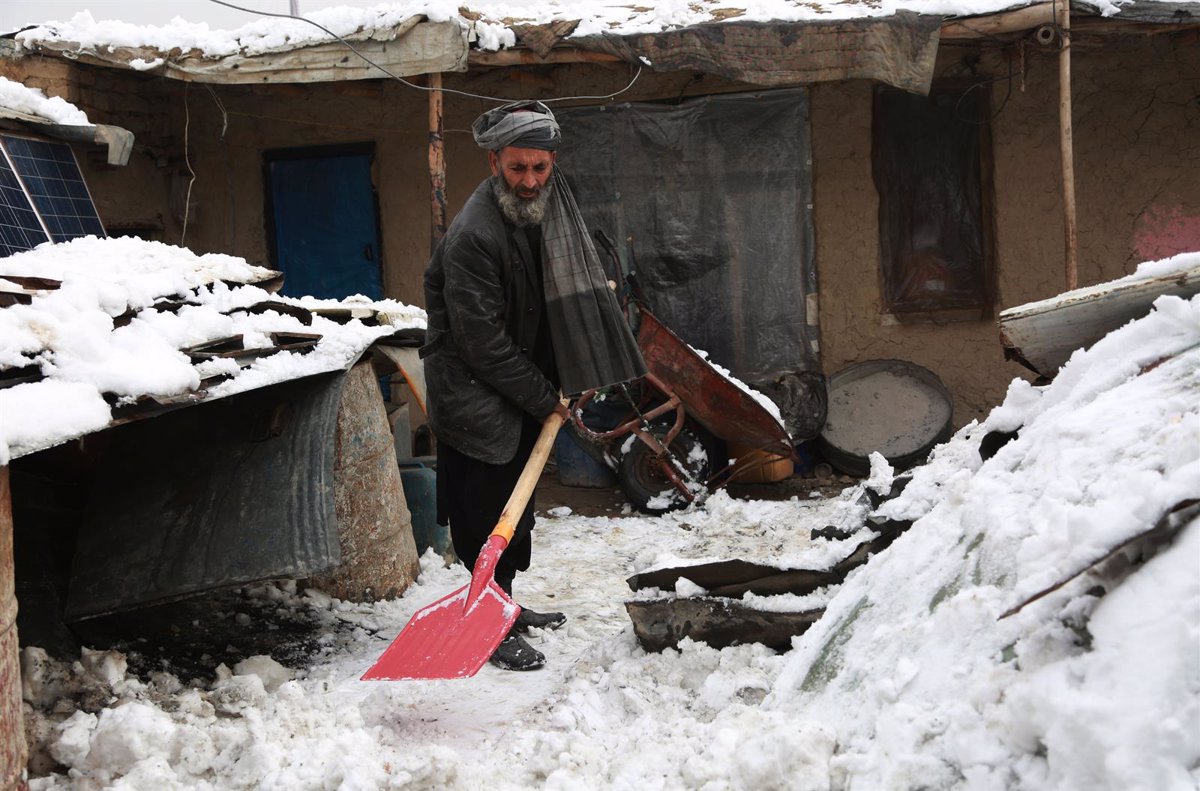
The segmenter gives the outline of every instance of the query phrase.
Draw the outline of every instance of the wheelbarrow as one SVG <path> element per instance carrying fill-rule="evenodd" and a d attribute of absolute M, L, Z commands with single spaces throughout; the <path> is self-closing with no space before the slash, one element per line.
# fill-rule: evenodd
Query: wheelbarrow
<path fill-rule="evenodd" d="M 780 457 L 796 460 L 792 437 L 763 403 L 767 396 L 753 393 L 718 369 L 661 322 L 639 299 L 633 298 L 641 318 L 636 338 L 648 368 L 648 374 L 627 387 L 585 391 L 571 408 L 571 425 L 584 450 L 614 470 L 620 487 L 633 506 L 644 513 L 658 514 L 684 507 L 732 481 Z M 729 442 L 766 452 L 727 463 L 723 444 Z M 584 414 L 599 403 L 610 413 L 609 427 L 588 427 Z"/>

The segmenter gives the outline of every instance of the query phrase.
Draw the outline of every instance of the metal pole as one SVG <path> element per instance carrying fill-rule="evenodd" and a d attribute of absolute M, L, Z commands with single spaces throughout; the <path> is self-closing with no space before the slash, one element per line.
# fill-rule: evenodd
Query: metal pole
<path fill-rule="evenodd" d="M 300 16 L 299 0 L 289 0 L 290 12 L 291 16 Z"/>
<path fill-rule="evenodd" d="M 429 126 L 429 150 L 428 154 L 431 189 L 431 252 L 446 232 L 445 168 L 443 126 L 443 105 L 442 74 L 429 74 Z"/>
<path fill-rule="evenodd" d="M 1061 45 L 1059 62 L 1060 96 L 1060 140 L 1062 167 L 1065 250 L 1065 277 L 1067 290 L 1078 288 L 1076 205 L 1073 160 L 1073 151 L 1070 38 L 1070 0 L 1060 0 L 1055 5 L 1061 37 Z"/>

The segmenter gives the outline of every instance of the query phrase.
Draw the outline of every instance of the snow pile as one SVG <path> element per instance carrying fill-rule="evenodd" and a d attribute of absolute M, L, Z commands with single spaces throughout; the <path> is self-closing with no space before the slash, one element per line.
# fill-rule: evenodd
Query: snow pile
<path fill-rule="evenodd" d="M 820 622 L 796 646 L 765 707 L 838 724 L 839 754 L 832 765 L 850 787 L 1154 789 L 1193 789 L 1200 755 L 1200 580 L 1195 573 L 1200 524 L 1194 513 L 1175 544 L 1123 579 L 1117 572 L 1085 573 L 1006 618 L 1001 615 L 1100 561 L 1108 551 L 1158 523 L 1170 509 L 1200 493 L 1200 298 L 1162 297 L 1150 315 L 1119 330 L 1072 358 L 1045 390 L 1014 380 L 1005 403 L 981 425 L 966 427 L 916 474 L 902 496 L 881 508 L 883 515 L 919 520 L 892 548 L 847 580 Z M 1019 434 L 992 458 L 982 463 L 975 449 L 985 432 L 1017 430 Z"/>
<path fill-rule="evenodd" d="M 39 89 L 27 87 L 19 83 L 0 76 L 0 107 L 26 114 L 39 117 L 51 122 L 64 125 L 90 125 L 85 112 L 60 97 L 48 97 Z"/>
<path fill-rule="evenodd" d="M 186 249 L 137 239 L 85 237 L 60 244 L 43 244 L 36 249 L 0 259 L 0 286 L 23 290 L 4 276 L 33 276 L 61 281 L 58 289 L 34 289 L 30 304 L 0 309 L 0 369 L 38 368 L 45 378 L 0 389 L 0 463 L 106 427 L 112 416 L 111 406 L 132 403 L 141 397 L 170 398 L 197 391 L 203 379 L 225 375 L 230 378 L 207 389 L 204 397 L 217 398 L 287 380 L 348 367 L 377 338 L 403 327 L 424 326 L 424 312 L 394 301 L 372 302 L 360 297 L 341 302 L 284 299 L 248 283 L 268 279 L 274 272 L 228 255 L 214 254 L 199 256 Z M 286 351 L 257 358 L 245 369 L 229 358 L 194 364 L 181 349 L 240 334 L 247 349 L 272 346 L 271 332 L 319 334 L 322 340 L 308 354 Z M 295 316 L 273 311 L 254 313 L 236 310 L 272 300 L 310 308 L 353 305 L 380 311 L 390 320 L 373 327 L 356 320 L 343 325 L 317 315 L 308 326 Z M 186 303 L 176 309 L 166 303 L 178 300 Z"/>
<path fill-rule="evenodd" d="M 475 679 L 453 682 L 364 683 L 357 680 L 413 611 L 466 582 L 467 572 L 424 557 L 420 582 L 401 600 L 370 605 L 339 602 L 310 592 L 308 601 L 355 627 L 346 645 L 325 639 L 312 667 L 285 672 L 260 656 L 218 672 L 215 681 L 187 686 L 163 673 L 144 681 L 121 675 L 122 657 L 89 655 L 74 668 L 33 656 L 23 672 L 36 744 L 62 766 L 31 783 L 34 790 L 110 788 L 490 788 L 813 789 L 1184 791 L 1200 781 L 1200 522 L 1194 510 L 1169 511 L 1200 494 L 1200 298 L 1161 297 L 1151 313 L 1072 357 L 1052 384 L 1040 389 L 1015 381 L 1003 405 L 941 446 L 880 515 L 915 521 L 910 529 L 828 595 L 826 614 L 783 655 L 752 645 L 717 650 L 685 640 L 677 650 L 648 655 L 637 646 L 622 607 L 629 572 L 669 560 L 698 561 L 755 546 L 797 567 L 835 560 L 840 547 L 806 537 L 810 529 L 851 517 L 857 489 L 831 500 L 740 502 L 719 491 L 703 507 L 656 517 L 542 517 L 535 535 L 533 568 L 516 579 L 517 601 L 537 609 L 563 609 L 571 619 L 562 630 L 531 635 L 550 663 L 538 673 L 506 673 L 486 666 Z M 985 462 L 980 442 L 997 431 L 1016 434 Z M 1157 526 L 1161 546 L 1154 555 L 1137 537 Z M 870 483 L 886 489 L 891 472 L 876 463 Z"/>

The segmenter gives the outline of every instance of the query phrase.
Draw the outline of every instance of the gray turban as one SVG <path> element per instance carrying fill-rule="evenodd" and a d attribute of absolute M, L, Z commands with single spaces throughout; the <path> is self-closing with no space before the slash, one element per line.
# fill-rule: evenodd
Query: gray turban
<path fill-rule="evenodd" d="M 556 150 L 561 140 L 560 128 L 551 111 L 545 104 L 537 101 L 518 101 L 487 111 L 477 118 L 472 127 L 476 143 L 483 149 L 494 151 L 510 146 L 551 151 Z"/>

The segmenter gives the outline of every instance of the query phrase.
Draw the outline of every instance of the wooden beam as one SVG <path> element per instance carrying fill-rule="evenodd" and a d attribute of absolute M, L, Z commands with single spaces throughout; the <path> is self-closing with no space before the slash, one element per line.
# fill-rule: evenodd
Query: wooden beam
<path fill-rule="evenodd" d="M 429 74 L 429 127 L 429 166 L 431 189 L 431 226 L 430 249 L 431 253 L 446 232 L 446 217 L 445 176 L 442 73 Z"/>
<path fill-rule="evenodd" d="M 197 50 L 183 52 L 176 48 L 165 52 L 153 47 L 104 47 L 64 41 L 39 41 L 31 46 L 37 52 L 110 68 L 133 69 L 132 62 L 139 61 L 146 64 L 137 70 L 182 81 L 221 84 L 311 83 L 383 78 L 387 74 L 349 51 L 341 41 L 318 43 L 293 49 L 248 55 L 232 54 L 214 59 Z M 415 16 L 397 26 L 391 40 L 350 38 L 354 48 L 389 72 L 402 77 L 428 73 L 466 70 L 468 50 L 466 34 L 456 22 L 421 22 L 423 17 Z"/>
<path fill-rule="evenodd" d="M 1060 143 L 1062 167 L 1065 250 L 1065 278 L 1066 290 L 1070 291 L 1078 287 L 1076 206 L 1073 159 L 1073 144 L 1070 39 L 1070 0 L 1058 0 L 1058 22 L 1061 35 L 1059 62 L 1060 100 Z"/>
<path fill-rule="evenodd" d="M 468 65 L 472 67 L 481 66 L 502 66 L 583 63 L 621 63 L 621 59 L 614 55 L 572 48 L 553 49 L 545 58 L 526 48 L 516 48 L 491 52 L 476 50 L 471 51 L 468 58 Z"/>
<path fill-rule="evenodd" d="M 976 39 L 1029 30 L 1047 24 L 1052 24 L 1055 19 L 1055 1 L 1040 3 L 1011 11 L 974 18 L 948 21 L 941 26 L 940 39 Z"/>

